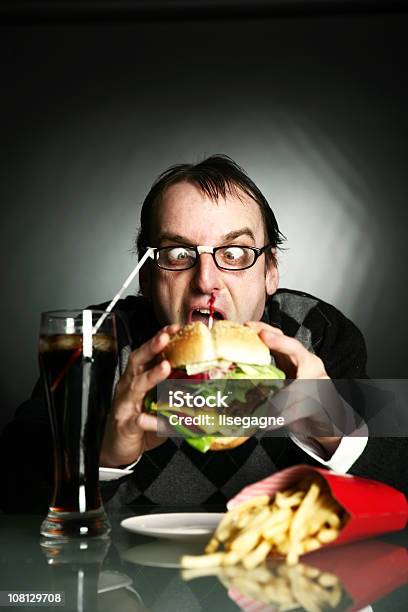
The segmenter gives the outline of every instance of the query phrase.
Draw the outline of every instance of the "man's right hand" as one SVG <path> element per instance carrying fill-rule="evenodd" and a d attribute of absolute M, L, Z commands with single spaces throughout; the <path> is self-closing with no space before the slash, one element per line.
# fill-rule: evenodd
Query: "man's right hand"
<path fill-rule="evenodd" d="M 160 360 L 160 355 L 169 341 L 171 335 L 177 332 L 180 326 L 175 324 L 164 327 L 151 339 L 130 354 L 126 369 L 117 384 L 113 400 L 112 409 L 108 416 L 100 459 L 100 464 L 106 467 L 116 467 L 132 463 L 145 451 L 156 447 L 164 442 L 167 438 L 157 435 L 158 427 L 157 417 L 143 412 L 145 394 L 169 376 L 171 369 L 170 363 L 166 359 Z"/>

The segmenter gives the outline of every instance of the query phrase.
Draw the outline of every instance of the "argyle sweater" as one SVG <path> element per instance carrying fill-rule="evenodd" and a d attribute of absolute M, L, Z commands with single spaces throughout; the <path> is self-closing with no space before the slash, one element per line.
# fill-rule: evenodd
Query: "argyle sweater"
<path fill-rule="evenodd" d="M 171 438 L 155 449 L 144 453 L 131 475 L 114 482 L 102 483 L 102 491 L 107 509 L 115 509 L 127 504 L 204 505 L 222 505 L 245 485 L 268 476 L 277 470 L 299 463 L 315 463 L 312 459 L 292 441 L 278 432 L 277 436 L 254 436 L 237 448 L 223 452 L 211 451 L 203 454 L 193 448 L 180 438 Z M 281 329 L 284 334 L 297 338 L 305 347 L 323 360 L 328 375 L 332 378 L 366 378 L 366 349 L 362 335 L 355 325 L 334 307 L 308 294 L 290 290 L 281 289 L 268 299 L 262 320 Z M 1 474 L 0 507 L 8 511 L 30 511 L 47 509 L 52 489 L 52 441 L 46 406 L 41 386 L 38 382 L 31 398 L 19 408 L 14 419 L 4 430 L 0 443 L 0 461 L 12 467 Z M 150 303 L 142 296 L 130 296 L 118 302 L 115 309 L 119 316 L 119 337 L 121 370 L 125 367 L 129 353 L 151 337 L 160 328 Z"/>

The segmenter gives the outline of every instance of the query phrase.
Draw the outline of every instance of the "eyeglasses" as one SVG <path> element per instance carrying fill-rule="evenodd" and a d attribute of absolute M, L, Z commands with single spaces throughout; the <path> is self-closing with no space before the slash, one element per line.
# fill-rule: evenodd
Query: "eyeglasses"
<path fill-rule="evenodd" d="M 152 247 L 145 248 L 151 248 L 153 252 L 151 256 L 158 267 L 165 270 L 176 271 L 188 270 L 197 264 L 199 255 L 206 253 L 211 254 L 214 261 L 217 267 L 223 270 L 244 270 L 253 266 L 257 260 L 267 249 L 273 247 L 270 243 L 261 248 L 243 246 L 234 244 L 219 247 L 205 246 L 192 246 L 176 245 L 158 248 Z"/>

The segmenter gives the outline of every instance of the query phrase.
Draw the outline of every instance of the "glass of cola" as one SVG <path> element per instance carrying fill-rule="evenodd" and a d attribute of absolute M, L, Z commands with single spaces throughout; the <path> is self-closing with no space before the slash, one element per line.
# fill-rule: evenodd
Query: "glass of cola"
<path fill-rule="evenodd" d="M 110 410 L 117 359 L 117 347 L 115 314 L 92 310 L 44 312 L 41 316 L 39 351 L 40 370 L 46 393 L 54 446 L 54 490 L 48 513 L 41 527 L 41 534 L 47 538 L 64 541 L 73 538 L 104 537 L 110 533 L 110 525 L 102 503 L 99 486 L 99 457 L 107 415 Z"/>

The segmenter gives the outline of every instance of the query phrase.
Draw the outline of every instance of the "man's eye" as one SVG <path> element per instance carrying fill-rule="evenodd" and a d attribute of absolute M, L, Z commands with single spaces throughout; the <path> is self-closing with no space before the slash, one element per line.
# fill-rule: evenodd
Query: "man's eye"
<path fill-rule="evenodd" d="M 223 251 L 223 255 L 224 259 L 231 261 L 241 260 L 244 256 L 244 250 L 240 247 L 229 247 Z"/>
<path fill-rule="evenodd" d="M 188 258 L 189 257 L 189 253 L 187 249 L 180 247 L 178 248 L 174 248 L 169 250 L 167 254 L 167 255 L 170 260 L 184 260 Z"/>

